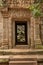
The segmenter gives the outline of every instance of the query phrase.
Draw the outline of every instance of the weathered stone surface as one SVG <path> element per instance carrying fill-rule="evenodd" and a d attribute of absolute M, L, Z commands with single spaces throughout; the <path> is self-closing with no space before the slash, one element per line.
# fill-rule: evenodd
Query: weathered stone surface
<path fill-rule="evenodd" d="M 5 48 L 9 48 L 7 47 L 9 42 L 8 41 L 9 37 L 8 36 L 8 20 L 9 19 L 5 18 L 3 20 L 3 42 L 2 46 L 3 44 L 3 50 Z"/>
<path fill-rule="evenodd" d="M 10 5 L 10 8 L 14 7 L 12 8 L 18 8 L 16 7 L 21 8 L 26 8 L 30 6 L 31 1 L 29 0 L 12 0 L 11 2 L 10 0 L 8 4 Z"/>
<path fill-rule="evenodd" d="M 10 60 L 9 65 L 37 65 L 37 62 L 35 61 L 11 61 Z"/>
<path fill-rule="evenodd" d="M 1 48 L 3 41 L 3 18 L 1 12 L 0 13 L 0 48 Z"/>

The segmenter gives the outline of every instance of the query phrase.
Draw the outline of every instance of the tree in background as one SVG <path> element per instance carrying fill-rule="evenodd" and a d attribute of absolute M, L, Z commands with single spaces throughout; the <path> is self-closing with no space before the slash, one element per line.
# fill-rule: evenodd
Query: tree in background
<path fill-rule="evenodd" d="M 8 6 L 7 1 L 8 0 L 0 0 L 0 6 L 4 6 L 4 7 Z"/>
<path fill-rule="evenodd" d="M 43 13 L 41 11 L 41 7 L 40 6 L 42 2 L 43 4 L 43 0 L 35 0 L 33 4 L 31 4 L 29 8 L 32 13 L 32 14 L 34 17 L 38 17 L 42 15 L 43 15 Z"/>

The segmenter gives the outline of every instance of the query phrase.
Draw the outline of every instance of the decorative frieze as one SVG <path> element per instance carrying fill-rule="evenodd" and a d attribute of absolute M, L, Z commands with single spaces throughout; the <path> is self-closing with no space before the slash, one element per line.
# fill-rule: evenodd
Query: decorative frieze
<path fill-rule="evenodd" d="M 30 3 L 31 3 L 30 0 L 13 0 L 14 7 L 20 7 L 21 9 L 21 7 L 25 8 L 29 7 Z"/>
<path fill-rule="evenodd" d="M 27 10 L 20 10 L 16 9 L 18 10 L 13 10 L 13 12 L 11 11 L 10 15 L 12 13 L 13 18 L 29 18 L 30 16 L 30 12 Z"/>

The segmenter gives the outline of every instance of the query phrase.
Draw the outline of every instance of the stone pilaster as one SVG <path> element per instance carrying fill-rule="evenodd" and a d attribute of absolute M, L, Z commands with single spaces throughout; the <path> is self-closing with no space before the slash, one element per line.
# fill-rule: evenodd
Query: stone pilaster
<path fill-rule="evenodd" d="M 12 42 L 12 21 L 10 17 L 9 20 L 9 48 L 12 48 L 13 43 Z"/>
<path fill-rule="evenodd" d="M 3 19 L 3 39 L 2 48 L 5 49 L 12 48 L 12 25 L 11 18 L 5 17 Z"/>
<path fill-rule="evenodd" d="M 35 22 L 34 27 L 34 37 L 35 45 L 40 44 L 41 44 L 40 35 L 40 29 L 39 25 L 40 23 L 40 19 L 35 19 L 35 20 L 34 24 Z"/>
<path fill-rule="evenodd" d="M 31 35 L 30 33 L 31 41 L 31 48 L 35 47 L 34 46 L 34 18 L 32 16 L 31 19 L 30 28 L 31 26 L 30 31 Z"/>
<path fill-rule="evenodd" d="M 36 45 L 40 45 L 41 44 L 40 35 L 40 30 L 39 26 L 40 22 L 40 19 L 37 19 L 33 17 L 31 17 L 31 37 L 30 35 L 31 39 L 31 47 L 35 47 Z"/>
<path fill-rule="evenodd" d="M 3 39 L 2 48 L 4 49 L 8 49 L 9 40 L 7 39 L 9 39 L 8 32 L 8 18 L 3 18 Z"/>
<path fill-rule="evenodd" d="M 0 48 L 2 48 L 3 38 L 3 20 L 1 12 L 0 13 Z"/>

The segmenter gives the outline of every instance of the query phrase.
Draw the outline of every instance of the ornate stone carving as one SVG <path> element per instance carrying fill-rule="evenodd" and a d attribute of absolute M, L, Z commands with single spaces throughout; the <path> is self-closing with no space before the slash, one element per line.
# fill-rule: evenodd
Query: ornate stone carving
<path fill-rule="evenodd" d="M 30 16 L 29 12 L 30 13 L 28 10 L 14 10 L 14 12 L 12 14 L 13 17 L 16 18 L 29 18 Z"/>
<path fill-rule="evenodd" d="M 21 8 L 25 8 L 29 7 L 30 3 L 31 3 L 30 0 L 12 0 L 12 4 L 11 2 L 10 7 L 15 8 L 19 8 L 17 7 Z"/>

